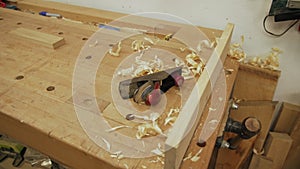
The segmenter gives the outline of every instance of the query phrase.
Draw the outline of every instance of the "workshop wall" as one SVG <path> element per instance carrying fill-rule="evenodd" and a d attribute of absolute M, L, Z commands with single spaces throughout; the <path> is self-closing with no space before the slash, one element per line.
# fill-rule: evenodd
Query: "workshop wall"
<path fill-rule="evenodd" d="M 276 91 L 274 99 L 288 102 L 296 104 L 300 104 L 300 78 L 299 74 L 300 68 L 300 32 L 298 31 L 299 23 L 294 26 L 291 30 L 281 37 L 273 37 L 265 33 L 262 26 L 262 20 L 268 12 L 271 4 L 271 0 L 264 1 L 260 0 L 229 0 L 225 1 L 215 0 L 186 0 L 182 1 L 176 0 L 103 0 L 87 0 L 83 1 L 79 0 L 53 0 L 60 2 L 89 7 L 131 14 L 131 13 L 144 12 L 158 12 L 169 13 L 183 18 L 189 21 L 193 24 L 208 27 L 222 29 L 225 27 L 226 23 L 231 22 L 236 25 L 233 37 L 233 41 L 239 42 L 241 34 L 245 36 L 244 48 L 248 56 L 255 56 L 268 53 L 272 47 L 277 47 L 284 51 L 280 58 L 280 67 L 282 71 L 281 77 Z M 273 23 L 271 18 L 269 24 L 270 30 L 280 33 L 290 24 L 290 21 L 279 23 Z"/>

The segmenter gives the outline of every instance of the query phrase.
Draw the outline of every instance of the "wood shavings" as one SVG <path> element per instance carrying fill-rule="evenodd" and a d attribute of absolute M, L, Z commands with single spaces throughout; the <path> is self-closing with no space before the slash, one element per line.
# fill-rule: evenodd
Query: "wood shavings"
<path fill-rule="evenodd" d="M 152 136 L 156 136 L 154 135 L 160 134 L 164 135 L 164 134 L 161 129 L 158 125 L 157 121 L 153 121 L 152 123 L 145 123 L 138 126 L 138 130 L 136 134 L 136 138 L 139 139 L 143 138 L 143 137 L 151 135 Z"/>
<path fill-rule="evenodd" d="M 216 109 L 211 107 L 209 107 L 209 111 L 216 111 Z"/>
<path fill-rule="evenodd" d="M 279 59 L 278 57 L 280 53 L 282 53 L 283 52 L 279 50 L 281 49 L 276 48 L 272 48 L 270 52 L 269 52 L 267 56 L 263 57 L 264 56 L 257 56 L 244 62 L 245 63 L 258 67 L 267 69 L 271 70 L 275 70 L 278 71 L 279 69 Z"/>
<path fill-rule="evenodd" d="M 102 138 L 103 142 L 106 144 L 107 150 L 108 151 L 110 151 L 111 147 L 110 143 L 106 140 L 107 139 Z"/>
<path fill-rule="evenodd" d="M 230 46 L 229 55 L 232 58 L 239 61 L 240 62 L 244 61 L 245 60 L 247 55 L 246 54 L 243 49 L 242 46 L 244 42 L 244 36 L 241 36 L 241 42 L 239 43 L 234 43 Z"/>
<path fill-rule="evenodd" d="M 121 76 L 125 76 L 130 75 L 133 77 L 138 77 L 158 72 L 164 69 L 164 64 L 162 60 L 157 56 L 154 56 L 154 59 L 149 61 L 142 60 L 141 57 L 143 56 L 143 52 L 140 52 L 142 53 L 138 56 L 136 56 L 134 64 L 131 67 L 119 70 L 117 73 L 117 75 Z"/>
<path fill-rule="evenodd" d="M 140 40 L 134 40 L 131 45 L 132 50 L 140 52 L 141 51 L 145 49 L 146 47 L 144 45 L 144 41 Z"/>
<path fill-rule="evenodd" d="M 154 41 L 150 38 L 146 37 L 144 37 L 144 40 L 148 41 L 150 44 L 154 45 Z"/>
<path fill-rule="evenodd" d="M 200 159 L 200 155 L 203 149 L 201 148 L 191 159 L 191 161 L 195 162 L 199 160 Z"/>
<path fill-rule="evenodd" d="M 189 54 L 188 54 L 185 59 L 185 60 L 187 63 L 187 65 L 190 71 L 193 72 L 194 76 L 200 75 L 198 76 L 200 76 L 203 71 L 205 66 L 205 62 L 200 58 L 200 56 L 193 52 Z"/>
<path fill-rule="evenodd" d="M 151 163 L 155 163 L 159 162 L 163 165 L 164 165 L 164 161 L 163 161 L 162 157 L 156 156 L 156 159 L 154 160 L 150 160 Z"/>
<path fill-rule="evenodd" d="M 215 120 L 211 120 L 207 123 L 212 124 L 218 123 L 218 120 L 217 120 L 213 119 Z"/>
<path fill-rule="evenodd" d="M 164 153 L 158 148 L 155 149 L 151 151 L 151 152 L 156 155 L 163 157 L 164 157 Z"/>
<path fill-rule="evenodd" d="M 253 148 L 253 153 L 257 155 L 263 155 L 264 153 L 264 148 L 263 150 L 259 152 L 257 149 Z"/>
<path fill-rule="evenodd" d="M 146 169 L 148 167 L 144 165 L 140 166 L 144 169 Z"/>
<path fill-rule="evenodd" d="M 118 42 L 117 49 L 114 53 L 112 46 L 109 50 L 109 54 L 112 56 L 119 56 L 120 55 L 121 47 L 121 40 L 120 42 Z"/>
<path fill-rule="evenodd" d="M 174 125 L 172 124 L 176 121 L 177 117 L 168 117 L 166 118 L 165 119 L 164 126 L 165 124 L 165 126 L 169 124 L 172 126 Z"/>
<path fill-rule="evenodd" d="M 213 48 L 214 44 L 209 42 L 208 40 L 202 40 L 198 43 L 197 47 L 197 51 L 200 52 L 201 52 L 203 48 Z"/>
<path fill-rule="evenodd" d="M 124 158 L 123 152 L 122 151 L 118 151 L 110 155 L 112 158 L 118 158 L 116 159 L 120 160 Z"/>
<path fill-rule="evenodd" d="M 122 76 L 124 76 L 131 75 L 134 70 L 134 66 L 133 65 L 129 68 L 123 69 L 117 72 L 117 75 Z"/>
<path fill-rule="evenodd" d="M 118 126 L 105 130 L 107 132 L 111 132 L 124 128 L 131 128 L 133 127 L 122 125 L 120 126 Z"/>
<path fill-rule="evenodd" d="M 169 41 L 173 36 L 173 34 L 171 33 L 169 34 L 167 34 L 164 38 L 164 40 Z"/>
<path fill-rule="evenodd" d="M 182 160 L 184 161 L 188 160 L 192 158 L 192 152 L 191 152 L 187 155 L 189 156 L 187 156 Z"/>
<path fill-rule="evenodd" d="M 125 168 L 128 169 L 129 169 L 129 166 L 128 165 L 124 163 Z"/>
<path fill-rule="evenodd" d="M 97 39 L 94 43 L 89 45 L 89 47 L 96 47 L 98 45 L 98 41 Z"/>
<path fill-rule="evenodd" d="M 168 114 L 167 115 L 167 116 L 164 121 L 164 124 L 165 126 L 169 124 L 172 125 L 174 125 L 172 124 L 176 121 L 179 111 L 180 113 L 180 109 L 178 108 L 171 108 Z"/>
<path fill-rule="evenodd" d="M 232 58 L 244 63 L 254 66 L 266 69 L 277 71 L 279 70 L 279 61 L 278 57 L 282 52 L 279 48 L 275 47 L 271 48 L 271 50 L 268 55 L 264 57 L 262 56 L 256 56 L 251 58 L 247 58 L 247 56 L 242 47 L 242 46 L 244 42 L 244 36 L 241 36 L 241 42 L 239 43 L 233 43 L 229 51 L 229 56 Z"/>

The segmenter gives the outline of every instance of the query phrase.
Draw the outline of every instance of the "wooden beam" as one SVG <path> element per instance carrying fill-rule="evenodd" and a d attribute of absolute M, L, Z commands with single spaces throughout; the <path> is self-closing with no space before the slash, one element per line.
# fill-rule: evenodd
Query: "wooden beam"
<path fill-rule="evenodd" d="M 273 168 L 276 169 L 280 169 L 283 167 L 285 160 L 292 145 L 293 140 L 292 139 L 288 134 L 284 133 L 282 133 L 270 132 L 265 147 L 265 151 L 266 157 L 273 160 Z"/>
<path fill-rule="evenodd" d="M 120 13 L 109 11 L 97 9 L 78 6 L 63 3 L 55 2 L 40 0 L 17 0 L 17 6 L 22 10 L 27 10 L 37 13 L 41 11 L 45 11 L 53 13 L 57 13 L 61 15 L 66 18 L 71 19 L 75 21 L 79 21 L 93 25 L 96 25 L 100 23 L 104 23 L 106 24 L 119 19 L 128 15 L 129 14 Z M 223 31 L 215 29 L 202 27 L 200 26 L 196 26 L 212 41 L 214 41 L 216 37 L 220 37 Z M 145 21 L 142 26 L 146 27 L 151 25 L 148 18 L 146 23 Z M 168 21 L 164 21 L 165 24 L 178 25 L 178 23 L 174 24 L 174 23 Z M 141 26 L 141 24 L 139 21 L 139 25 L 134 25 L 134 28 L 137 28 Z M 136 23 L 133 19 L 132 24 Z"/>
<path fill-rule="evenodd" d="M 280 76 L 281 71 L 274 71 L 261 68 L 246 64 L 241 63 L 234 88 L 233 95 L 233 97 L 240 98 L 238 99 L 255 100 L 273 100 L 274 93 Z"/>
<path fill-rule="evenodd" d="M 166 149 L 169 149 L 165 153 L 165 168 L 179 168 L 180 164 L 192 137 L 194 133 L 196 126 L 198 123 L 204 107 L 210 95 L 211 91 L 211 80 L 210 76 L 207 71 L 203 71 L 205 72 L 199 78 L 186 103 L 183 107 L 173 127 L 171 132 L 170 132 L 166 141 Z M 227 50 L 229 47 L 234 25 L 232 24 L 228 24 L 225 29 L 216 48 L 216 52 L 212 55 L 210 60 L 208 61 L 208 65 L 211 64 L 211 73 L 219 75 L 220 70 L 216 71 L 218 64 L 219 60 L 224 60 L 227 55 Z M 192 121 L 196 118 L 194 122 Z M 193 122 L 193 124 L 190 123 Z"/>
<path fill-rule="evenodd" d="M 50 34 L 44 33 L 34 30 L 23 28 L 18 28 L 16 29 L 9 32 L 9 33 L 13 34 L 31 41 L 39 44 L 40 45 L 48 47 L 55 49 L 65 44 L 65 42 L 63 37 L 55 36 Z"/>
<path fill-rule="evenodd" d="M 270 159 L 266 157 L 259 155 L 253 154 L 252 159 L 250 165 L 248 169 L 269 169 L 273 168 L 273 161 Z"/>

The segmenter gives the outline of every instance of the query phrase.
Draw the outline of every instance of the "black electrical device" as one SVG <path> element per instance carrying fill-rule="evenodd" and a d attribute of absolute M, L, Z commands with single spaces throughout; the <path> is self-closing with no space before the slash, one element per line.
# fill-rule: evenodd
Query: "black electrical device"
<path fill-rule="evenodd" d="M 300 19 L 300 9 L 294 8 L 288 8 L 287 3 L 288 5 L 288 0 L 273 0 L 271 6 L 269 13 L 269 16 L 274 16 L 274 21 L 277 22 L 291 20 L 295 20 Z"/>

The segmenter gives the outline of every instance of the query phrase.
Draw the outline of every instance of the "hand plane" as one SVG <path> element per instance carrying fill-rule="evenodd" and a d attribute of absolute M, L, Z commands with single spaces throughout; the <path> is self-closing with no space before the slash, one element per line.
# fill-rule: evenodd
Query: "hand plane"
<path fill-rule="evenodd" d="M 160 100 L 161 94 L 167 92 L 171 87 L 176 86 L 180 86 L 184 83 L 184 79 L 182 75 L 182 67 L 175 67 L 177 68 L 173 68 L 158 72 L 143 76 L 125 80 L 120 82 L 119 85 L 119 91 L 122 98 L 125 99 L 133 98 L 133 100 L 137 103 L 144 103 L 147 105 L 153 105 L 157 104 Z"/>

